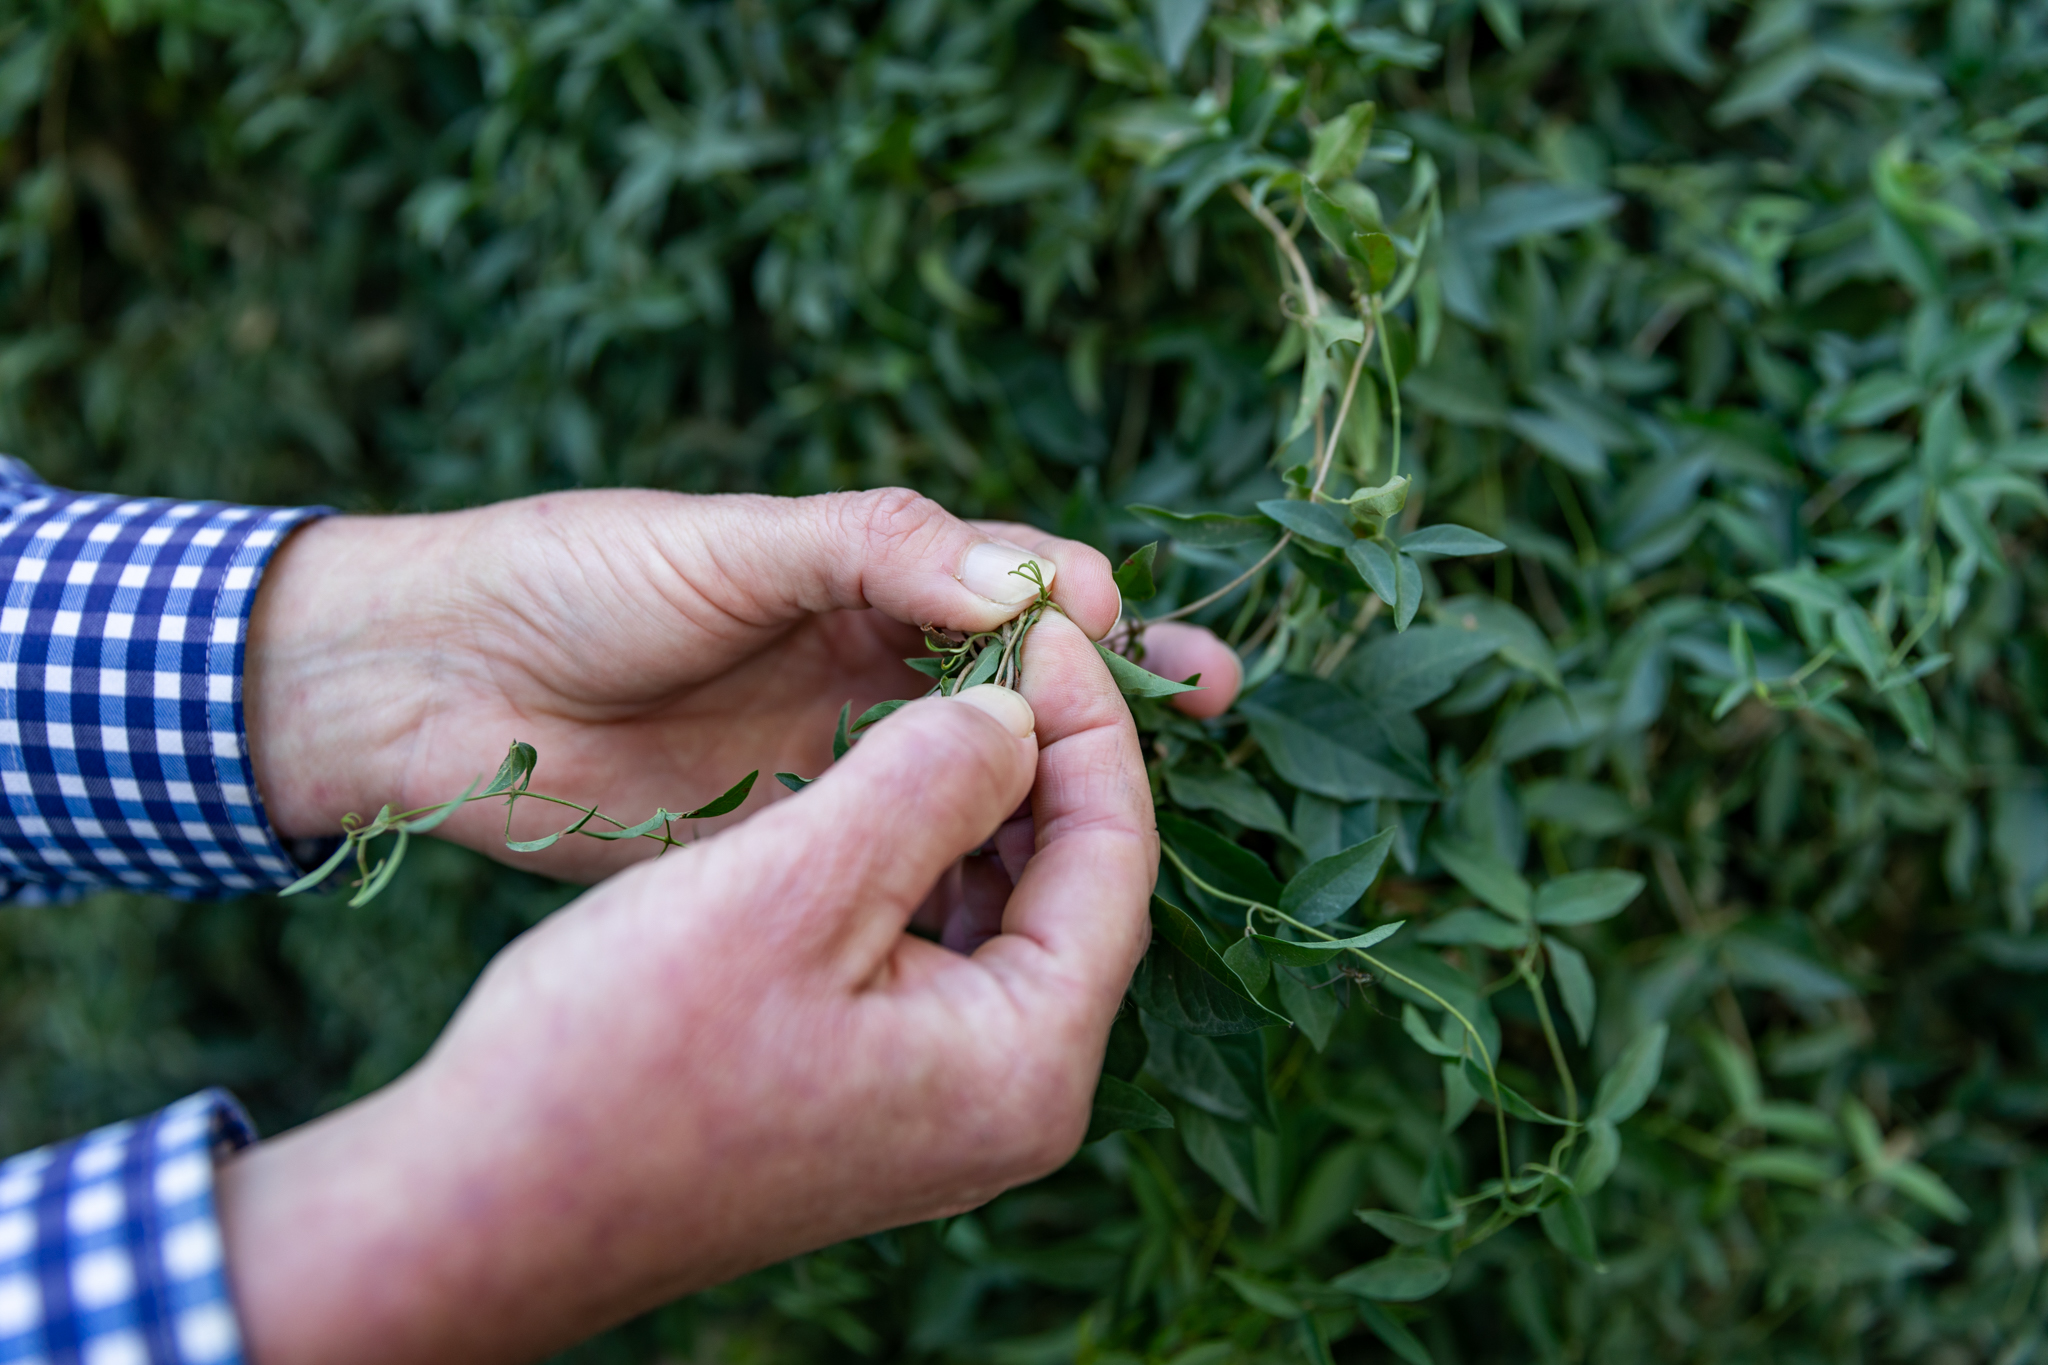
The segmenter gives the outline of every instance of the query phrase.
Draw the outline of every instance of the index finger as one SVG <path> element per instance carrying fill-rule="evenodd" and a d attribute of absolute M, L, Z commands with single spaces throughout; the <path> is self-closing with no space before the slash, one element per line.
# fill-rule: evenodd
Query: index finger
<path fill-rule="evenodd" d="M 1107 1028 L 1150 937 L 1149 900 L 1157 869 L 1158 844 L 1146 771 L 1130 712 L 1098 654 L 1081 629 L 1062 616 L 1048 612 L 1026 640 L 1021 690 L 1033 706 L 1040 746 L 1033 801 L 1037 846 L 1010 896 L 1001 933 L 977 950 L 974 960 L 1002 976 L 1011 989 L 1084 1029 Z M 1055 1022 L 1040 1008 L 1028 1012 L 1047 1023 Z"/>

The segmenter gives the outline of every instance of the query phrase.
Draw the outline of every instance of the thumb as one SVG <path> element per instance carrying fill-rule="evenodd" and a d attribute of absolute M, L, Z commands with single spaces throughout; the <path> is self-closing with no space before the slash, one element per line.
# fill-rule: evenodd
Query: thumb
<path fill-rule="evenodd" d="M 876 608 L 903 623 L 969 631 L 990 630 L 1013 617 L 1038 594 L 1041 579 L 1064 611 L 1098 637 L 1111 627 L 1121 604 L 1107 559 L 1091 547 L 1018 526 L 972 526 L 936 503 L 903 488 L 789 499 L 750 495 L 724 495 L 696 500 L 702 515 L 679 522 L 674 529 L 685 541 L 683 576 L 736 615 L 763 624 L 831 610 Z"/>
<path fill-rule="evenodd" d="M 766 871 L 780 884 L 762 888 L 761 911 L 784 921 L 781 928 L 797 941 L 821 945 L 859 981 L 867 979 L 907 926 L 915 910 L 952 863 L 984 842 L 1029 794 L 1039 753 L 1032 710 L 1020 693 L 986 684 L 950 697 L 933 696 L 910 704 L 871 729 L 854 749 L 793 799 L 783 800 L 716 838 L 724 855 L 743 867 Z"/>

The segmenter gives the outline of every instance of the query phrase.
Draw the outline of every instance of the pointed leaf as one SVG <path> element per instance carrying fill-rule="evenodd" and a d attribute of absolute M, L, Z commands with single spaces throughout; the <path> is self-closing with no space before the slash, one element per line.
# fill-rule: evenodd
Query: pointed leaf
<path fill-rule="evenodd" d="M 1113 580 L 1124 602 L 1129 603 L 1146 601 L 1155 596 L 1158 591 L 1153 571 L 1159 542 L 1153 541 L 1145 545 L 1127 557 L 1113 574 Z"/>
<path fill-rule="evenodd" d="M 1106 1074 L 1099 1078 L 1084 1142 L 1091 1143 L 1118 1131 L 1173 1128 L 1173 1115 L 1142 1089 L 1124 1080 Z"/>
<path fill-rule="evenodd" d="M 1407 1365 L 1434 1365 L 1433 1357 L 1407 1327 L 1395 1319 L 1376 1303 L 1362 1299 L 1357 1306 L 1360 1319 L 1376 1337 Z"/>
<path fill-rule="evenodd" d="M 1640 894 L 1646 883 L 1640 874 L 1610 869 L 1569 874 L 1552 879 L 1534 892 L 1534 916 L 1538 923 L 1555 926 L 1588 924 L 1606 919 L 1620 912 Z"/>
<path fill-rule="evenodd" d="M 1272 499 L 1257 503 L 1260 512 L 1303 539 L 1342 549 L 1356 543 L 1356 538 L 1342 513 L 1327 505 L 1298 500 Z"/>
<path fill-rule="evenodd" d="M 1122 694 L 1128 697 L 1165 697 L 1198 689 L 1199 674 L 1190 682 L 1174 682 L 1154 674 L 1116 652 L 1098 643 L 1096 647 Z"/>
<path fill-rule="evenodd" d="M 1309 966 L 1326 962 L 1344 952 L 1366 950 L 1389 938 L 1401 928 L 1405 922 L 1397 921 L 1352 937 L 1325 941 L 1307 942 L 1291 941 L 1257 933 L 1248 937 L 1256 941 L 1267 958 L 1274 962 L 1289 966 Z"/>
<path fill-rule="evenodd" d="M 1264 518 L 1237 516 L 1214 512 L 1188 514 L 1136 503 L 1126 509 L 1136 517 L 1187 544 L 1207 548 L 1224 548 L 1270 540 L 1273 536 L 1272 524 Z"/>
<path fill-rule="evenodd" d="M 1496 854 L 1462 841 L 1438 840 L 1430 846 L 1431 855 L 1469 891 L 1496 910 L 1519 922 L 1527 923 L 1533 914 L 1533 893 L 1525 880 Z"/>
<path fill-rule="evenodd" d="M 805 787 L 811 784 L 815 779 L 805 778 L 793 773 L 779 772 L 774 776 L 784 787 L 793 792 L 799 792 Z"/>
<path fill-rule="evenodd" d="M 319 886 L 338 870 L 343 863 L 354 851 L 355 842 L 344 838 L 319 866 L 276 893 L 280 897 L 299 894 Z"/>
<path fill-rule="evenodd" d="M 1395 606 L 1399 593 L 1397 571 L 1394 559 L 1384 546 L 1375 541 L 1358 540 L 1346 547 L 1346 556 L 1369 588 L 1389 606 Z"/>
<path fill-rule="evenodd" d="M 1596 1007 L 1596 995 L 1594 981 L 1584 955 L 1567 943 L 1546 934 L 1543 941 L 1551 964 L 1553 978 L 1579 1041 L 1583 1046 L 1590 1042 Z"/>
<path fill-rule="evenodd" d="M 1393 843 L 1396 829 L 1390 826 L 1379 833 L 1335 855 L 1310 864 L 1285 885 L 1278 908 L 1306 924 L 1319 925 L 1342 917 L 1356 904 L 1376 878 Z"/>
<path fill-rule="evenodd" d="M 1164 840 L 1196 876 L 1222 892 L 1271 907 L 1279 904 L 1283 896 L 1280 884 L 1262 857 L 1230 841 L 1208 826 L 1167 810 L 1158 814 L 1159 831 Z"/>
<path fill-rule="evenodd" d="M 757 769 L 744 777 L 732 787 L 712 801 L 675 817 L 682 819 L 698 819 L 719 816 L 737 809 L 749 795 L 759 773 Z"/>
<path fill-rule="evenodd" d="M 482 795 L 489 796 L 513 790 L 524 790 L 537 764 L 537 753 L 532 745 L 515 740 L 510 746 L 505 758 Z"/>
<path fill-rule="evenodd" d="M 1345 180 L 1354 176 L 1371 140 L 1376 110 L 1373 101 L 1360 101 L 1349 106 L 1339 116 L 1324 123 L 1315 131 L 1308 166 L 1308 175 L 1314 181 Z"/>
<path fill-rule="evenodd" d="M 1661 1022 L 1652 1026 L 1633 1041 L 1600 1082 L 1593 1107 L 1593 1115 L 1618 1125 L 1637 1112 L 1648 1099 L 1660 1075 L 1669 1029 Z"/>
<path fill-rule="evenodd" d="M 1408 1251 L 1398 1251 L 1343 1273 L 1330 1282 L 1334 1288 L 1379 1302 L 1408 1302 L 1426 1298 L 1440 1290 L 1449 1280 L 1450 1266 L 1440 1258 Z"/>
<path fill-rule="evenodd" d="M 1506 549 L 1505 544 L 1480 532 L 1452 524 L 1442 524 L 1424 528 L 1402 538 L 1399 549 L 1406 554 L 1427 554 L 1441 556 L 1468 556 L 1493 554 Z"/>

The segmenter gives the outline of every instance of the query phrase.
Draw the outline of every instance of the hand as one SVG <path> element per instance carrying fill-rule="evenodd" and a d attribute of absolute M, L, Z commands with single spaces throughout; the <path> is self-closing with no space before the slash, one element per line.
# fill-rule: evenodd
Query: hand
<path fill-rule="evenodd" d="M 827 766 L 836 711 L 922 693 L 930 683 L 900 661 L 923 652 L 920 625 L 986 630 L 1013 616 L 1036 589 L 1010 570 L 1035 556 L 1068 618 L 1097 640 L 1113 627 L 1120 603 L 1105 559 L 1091 548 L 1008 523 L 969 524 L 903 489 L 798 499 L 633 492 L 560 493 L 462 513 L 390 518 L 338 517 L 306 526 L 281 548 L 264 577 L 251 625 L 245 694 L 252 759 L 272 823 L 289 837 L 337 833 L 344 813 L 416 808 L 449 799 L 496 765 L 512 738 L 534 743 L 541 758 L 535 789 L 602 807 L 627 823 L 706 802 L 754 768 L 764 772 L 746 812 L 785 795 L 767 775 L 782 769 L 813 777 Z M 543 854 L 506 854 L 500 806 L 479 802 L 444 824 L 439 833 L 543 873 L 590 881 L 658 851 L 649 841 L 565 840 Z M 1241 672 L 1235 655 L 1204 629 L 1169 625 L 1147 632 L 1148 666 L 1178 678 L 1201 672 L 1206 689 L 1176 699 L 1192 715 L 1215 715 L 1231 702 Z M 522 802 L 513 836 L 528 839 L 570 823 L 574 813 Z"/>
<path fill-rule="evenodd" d="M 1148 935 L 1146 905 L 1158 856 L 1144 766 L 1128 711 L 1080 628 L 1050 613 L 1027 638 L 1021 696 L 996 687 L 917 702 L 880 723 L 814 785 L 733 828 L 613 878 L 513 944 L 493 963 L 428 1058 L 387 1090 L 227 1162 L 218 1184 L 228 1264 L 253 1359 L 267 1365 L 529 1360 L 672 1297 L 832 1240 L 962 1210 L 1060 1165 L 1080 1143 L 1109 1024 Z M 968 957 L 903 932 L 940 873 L 988 836 L 1030 791 L 1037 841 L 992 938 Z"/>

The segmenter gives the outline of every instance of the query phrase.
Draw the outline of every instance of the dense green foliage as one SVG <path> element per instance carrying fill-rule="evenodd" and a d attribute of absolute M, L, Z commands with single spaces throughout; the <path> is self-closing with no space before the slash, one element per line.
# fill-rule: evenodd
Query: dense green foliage
<path fill-rule="evenodd" d="M 825 1251 L 654 1315 L 587 1349 L 590 1359 L 1359 1360 L 2031 1360 L 2042 1337 L 2048 950 L 2048 561 L 2042 558 L 2048 175 L 2048 5 L 1898 0 L 1431 0 L 861 3 L 469 0 L 17 0 L 0 24 L 0 442 L 71 485 L 368 508 L 445 506 L 582 483 L 788 491 L 908 481 L 965 510 L 1030 515 L 1123 553 L 1163 535 L 1150 614 L 1198 600 L 1288 540 L 1252 584 L 1200 613 L 1243 645 L 1259 688 L 1224 721 L 1196 725 L 1140 699 L 1169 849 L 1156 944 L 1112 1045 L 1101 1126 L 1135 1125 L 978 1214 Z M 0 916 L 0 1145 L 21 1146 L 221 1080 L 273 1130 L 382 1083 L 419 1054 L 492 949 L 570 893 L 433 846 L 379 899 L 186 907 L 119 896 Z M 1346 971 L 1311 939 L 1400 921 Z"/>

